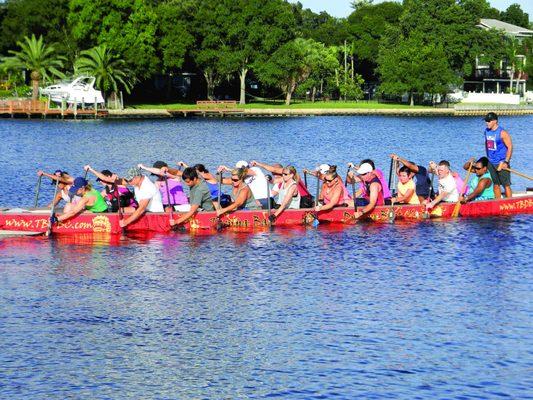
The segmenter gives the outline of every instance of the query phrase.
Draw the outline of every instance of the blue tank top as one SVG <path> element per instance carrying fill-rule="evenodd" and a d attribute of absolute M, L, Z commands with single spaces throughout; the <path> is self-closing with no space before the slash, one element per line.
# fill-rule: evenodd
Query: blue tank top
<path fill-rule="evenodd" d="M 502 128 L 498 126 L 498 128 L 494 131 L 487 128 L 485 130 L 485 140 L 487 156 L 491 164 L 496 165 L 505 160 L 508 148 L 504 143 L 501 137 Z"/>

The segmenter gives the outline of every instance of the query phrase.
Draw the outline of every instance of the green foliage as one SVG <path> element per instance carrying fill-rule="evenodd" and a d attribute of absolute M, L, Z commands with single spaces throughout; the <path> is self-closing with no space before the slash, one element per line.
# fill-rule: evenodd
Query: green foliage
<path fill-rule="evenodd" d="M 339 89 L 340 93 L 345 99 L 356 100 L 361 99 L 364 94 L 362 87 L 364 80 L 360 74 L 354 74 L 353 80 L 351 77 L 344 82 L 344 81 L 339 84 Z"/>
<path fill-rule="evenodd" d="M 0 51 L 5 51 L 16 48 L 16 43 L 24 38 L 33 34 L 37 36 L 43 36 L 46 43 L 56 43 L 57 50 L 66 54 L 69 48 L 69 35 L 66 29 L 66 20 L 68 12 L 68 1 L 62 0 L 10 0 L 5 3 L 4 16 L 1 22 L 0 31 Z"/>
<path fill-rule="evenodd" d="M 134 72 L 136 76 L 145 78 L 150 76 L 158 70 L 159 60 L 156 54 L 156 46 L 157 16 L 153 8 L 145 0 L 114 0 L 100 1 L 70 0 L 70 9 L 68 20 L 72 35 L 79 49 L 86 49 L 103 43 L 111 50 L 123 58 L 127 66 Z"/>
<path fill-rule="evenodd" d="M 501 13 L 501 20 L 527 29 L 530 25 L 529 19 L 529 15 L 522 10 L 520 4 L 514 3 L 509 6 L 505 11 Z"/>
<path fill-rule="evenodd" d="M 297 3 L 293 5 L 293 10 L 295 17 L 296 26 L 300 37 L 311 39 L 325 44 L 326 46 L 339 45 L 348 39 L 347 24 L 345 19 L 340 19 L 333 17 L 324 11 L 316 13 L 309 9 L 303 9 L 301 3 Z"/>
<path fill-rule="evenodd" d="M 397 35 L 396 41 L 389 46 L 382 48 L 378 61 L 379 65 L 378 69 L 382 79 L 380 90 L 385 93 L 393 94 L 414 93 L 428 93 L 433 94 L 446 93 L 449 84 L 458 81 L 446 59 L 446 53 L 441 45 L 426 44 L 422 33 L 417 32 L 406 38 Z"/>
<path fill-rule="evenodd" d="M 23 41 L 16 42 L 20 48 L 20 51 L 9 50 L 9 52 L 12 56 L 4 59 L 4 68 L 8 70 L 27 70 L 31 71 L 31 79 L 33 82 L 33 98 L 36 99 L 38 95 L 38 83 L 42 80 L 46 82 L 53 76 L 60 77 L 64 77 L 64 75 L 60 70 L 63 66 L 66 57 L 58 55 L 54 45 L 45 45 L 42 35 L 37 39 L 33 34 L 31 38 L 25 37 Z"/>
<path fill-rule="evenodd" d="M 110 92 L 117 93 L 121 86 L 129 94 L 135 80 L 130 70 L 125 65 L 124 60 L 120 59 L 111 52 L 105 44 L 88 50 L 82 51 L 79 58 L 75 61 L 75 71 L 78 75 L 82 74 L 96 77 L 96 86 L 106 94 Z"/>
<path fill-rule="evenodd" d="M 310 39 L 298 38 L 294 40 L 286 43 L 273 53 L 269 60 L 257 67 L 257 73 L 261 80 L 266 83 L 280 88 L 286 94 L 286 105 L 290 104 L 291 98 L 298 85 L 310 77 L 313 72 L 316 72 L 317 76 L 334 66 L 331 60 L 331 50 L 327 48 L 322 44 Z"/>

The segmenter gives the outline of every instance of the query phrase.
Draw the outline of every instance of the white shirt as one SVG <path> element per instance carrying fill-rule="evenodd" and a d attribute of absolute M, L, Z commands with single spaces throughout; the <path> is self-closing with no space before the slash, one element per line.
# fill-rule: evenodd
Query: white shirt
<path fill-rule="evenodd" d="M 159 190 L 153 182 L 147 177 L 143 175 L 142 181 L 140 187 L 134 186 L 134 192 L 135 198 L 139 204 L 141 200 L 149 199 L 150 200 L 146 209 L 147 212 L 163 212 L 164 210 L 162 203 L 161 195 Z"/>
<path fill-rule="evenodd" d="M 259 200 L 260 199 L 265 199 L 268 197 L 267 180 L 262 170 L 258 167 L 253 167 L 249 168 L 256 174 L 252 175 L 246 177 L 244 181 L 250 188 L 255 199 Z"/>
<path fill-rule="evenodd" d="M 442 201 L 449 202 L 457 202 L 459 199 L 459 193 L 457 189 L 455 180 L 450 172 L 445 178 L 439 179 L 439 185 L 438 183 L 439 190 L 439 194 L 445 192 L 448 194 L 443 197 Z"/>

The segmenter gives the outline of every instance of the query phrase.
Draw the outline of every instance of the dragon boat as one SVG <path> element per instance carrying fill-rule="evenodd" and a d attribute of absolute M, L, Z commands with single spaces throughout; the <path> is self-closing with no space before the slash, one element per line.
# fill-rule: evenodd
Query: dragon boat
<path fill-rule="evenodd" d="M 343 207 L 317 213 L 312 209 L 285 210 L 272 225 L 277 226 L 301 226 L 310 225 L 316 219 L 322 224 L 339 224 L 350 225 L 367 221 L 378 223 L 389 223 L 393 214 L 395 220 L 414 221 L 426 220 L 429 216 L 424 214 L 425 208 L 421 205 L 397 205 L 393 206 L 378 206 L 363 220 L 355 220 L 354 209 Z M 212 232 L 223 229 L 250 230 L 270 228 L 267 210 L 246 211 L 240 210 L 218 218 L 215 212 L 199 212 L 183 226 L 182 230 Z M 533 213 L 533 193 L 519 193 L 510 199 L 478 201 L 462 204 L 458 217 L 482 217 Z M 22 209 L 0 209 L 0 234 L 18 234 L 37 235 L 44 234 L 48 229 L 50 209 Z M 67 221 L 53 224 L 52 234 L 81 234 L 102 233 L 116 235 L 123 233 L 119 223 L 121 216 L 117 213 L 91 213 L 85 212 Z M 149 232 L 166 233 L 172 230 L 169 221 L 169 213 L 148 213 L 127 227 L 125 232 Z M 441 203 L 430 212 L 429 219 L 451 219 L 455 203 Z M 175 220 L 179 217 L 180 213 L 174 213 Z"/>

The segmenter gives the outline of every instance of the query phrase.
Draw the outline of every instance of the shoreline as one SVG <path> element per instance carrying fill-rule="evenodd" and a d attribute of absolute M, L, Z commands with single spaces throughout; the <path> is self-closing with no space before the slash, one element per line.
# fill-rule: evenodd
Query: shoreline
<path fill-rule="evenodd" d="M 332 108 L 328 109 L 310 108 L 293 109 L 285 108 L 256 108 L 216 110 L 186 109 L 135 109 L 129 108 L 122 110 L 109 110 L 108 118 L 113 119 L 173 118 L 202 117 L 230 117 L 237 118 L 294 117 L 317 116 L 363 116 L 373 115 L 414 117 L 437 116 L 453 117 L 476 116 L 483 116 L 490 111 L 494 111 L 503 116 L 524 116 L 533 115 L 533 108 L 510 108 L 488 106 L 486 107 L 436 108 L 416 108 L 412 109 L 400 108 L 381 109 L 365 108 Z"/>

